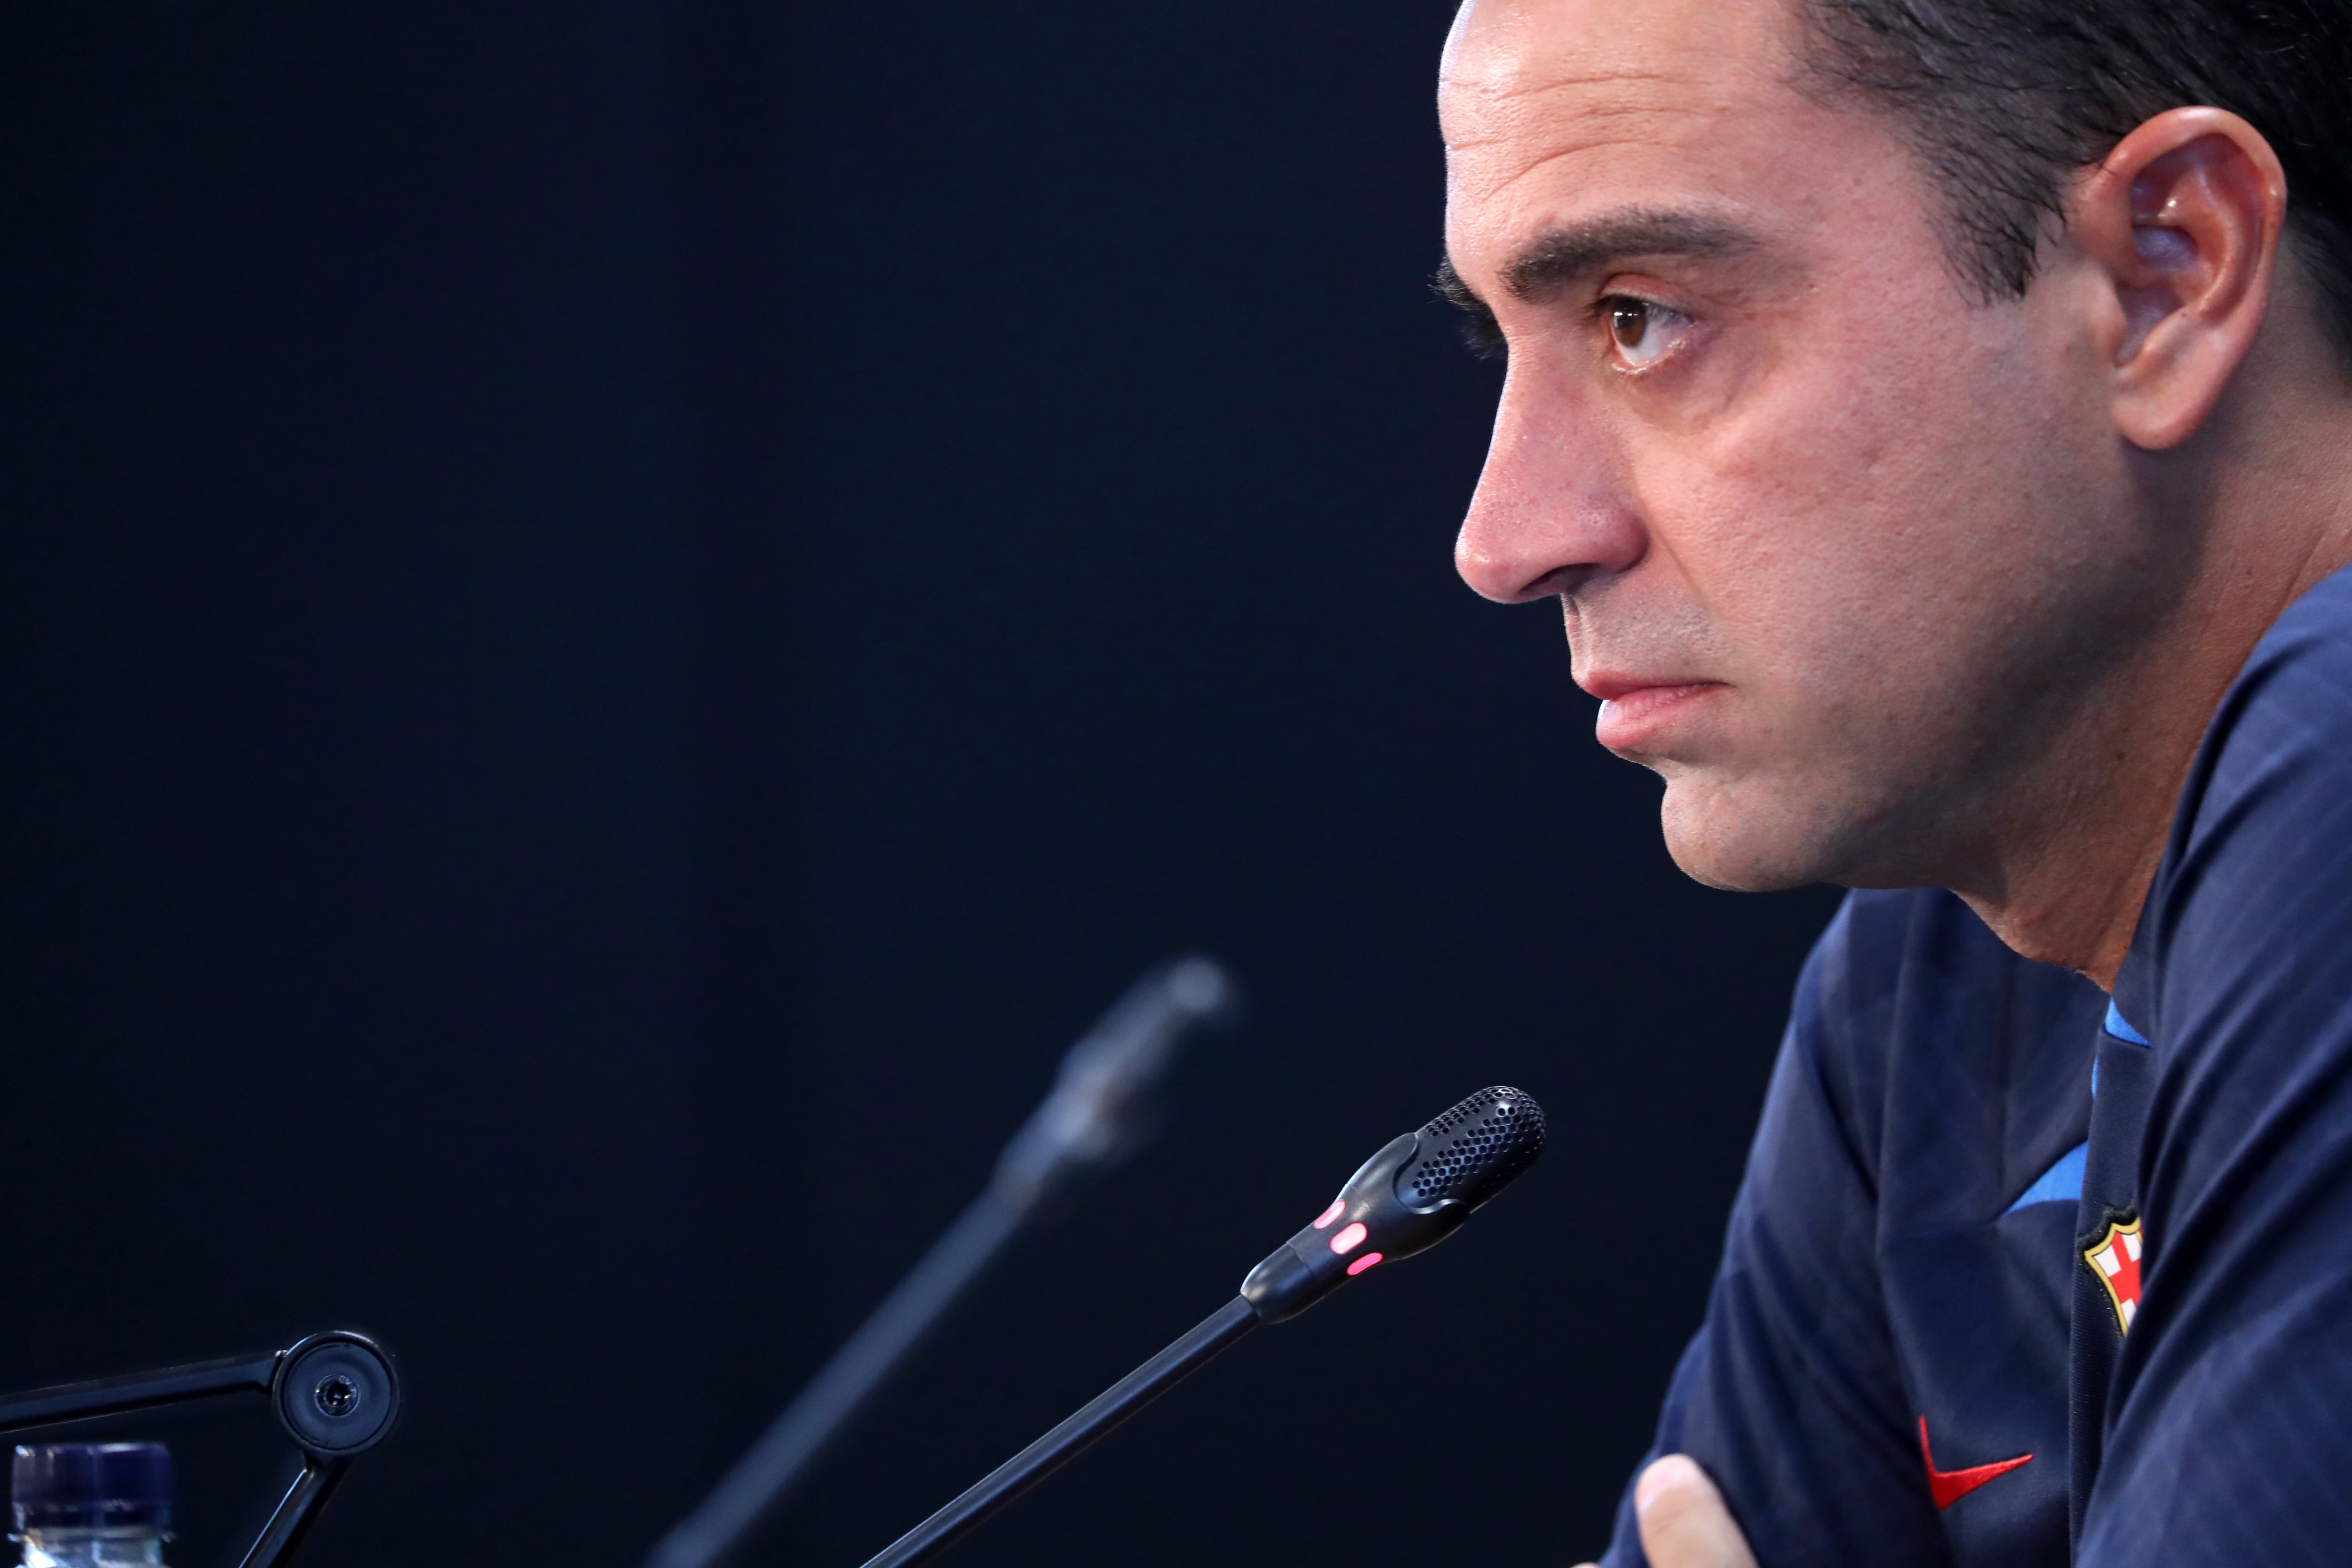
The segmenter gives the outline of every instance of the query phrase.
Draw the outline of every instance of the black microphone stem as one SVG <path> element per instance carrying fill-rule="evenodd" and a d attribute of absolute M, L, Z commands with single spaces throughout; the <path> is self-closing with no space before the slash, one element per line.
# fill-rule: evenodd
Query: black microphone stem
<path fill-rule="evenodd" d="M 1250 1300 L 1237 1297 L 865 1564 L 863 1568 L 904 1568 L 931 1560 L 1192 1373 L 1247 1334 L 1261 1321 Z"/>
<path fill-rule="evenodd" d="M 1546 1137 L 1546 1120 L 1536 1101 L 1515 1089 L 1496 1085 L 1468 1097 L 1417 1131 L 1392 1140 L 1355 1172 L 1326 1210 L 1252 1270 L 1234 1300 L 865 1564 L 865 1568 L 904 1568 L 939 1554 L 1258 1324 L 1287 1321 L 1386 1260 L 1407 1258 L 1439 1243 L 1525 1170 L 1539 1153 Z"/>

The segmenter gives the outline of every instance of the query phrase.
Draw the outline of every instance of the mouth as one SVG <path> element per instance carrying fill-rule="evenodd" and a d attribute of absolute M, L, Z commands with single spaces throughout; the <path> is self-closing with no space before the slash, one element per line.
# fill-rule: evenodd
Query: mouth
<path fill-rule="evenodd" d="M 1603 747 L 1619 753 L 1643 751 L 1662 738 L 1664 731 L 1709 695 L 1726 689 L 1719 681 L 1654 682 L 1638 679 L 1593 677 L 1580 683 L 1588 692 L 1603 700 L 1595 724 L 1595 738 Z"/>

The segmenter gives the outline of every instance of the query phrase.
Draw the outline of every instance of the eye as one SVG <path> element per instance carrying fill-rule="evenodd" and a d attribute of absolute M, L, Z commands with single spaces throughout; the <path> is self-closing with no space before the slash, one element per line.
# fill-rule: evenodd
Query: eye
<path fill-rule="evenodd" d="M 1613 296 L 1601 301 L 1617 357 L 1631 368 L 1640 368 L 1655 362 L 1676 344 L 1692 327 L 1690 318 L 1657 303 L 1630 296 Z"/>

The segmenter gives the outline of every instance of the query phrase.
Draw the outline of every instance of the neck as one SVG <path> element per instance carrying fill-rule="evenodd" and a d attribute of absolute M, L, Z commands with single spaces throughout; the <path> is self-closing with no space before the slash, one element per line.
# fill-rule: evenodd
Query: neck
<path fill-rule="evenodd" d="M 2315 368 L 2326 395 L 2315 396 L 2312 380 L 2278 387 L 2279 376 L 2241 375 L 2252 385 L 2187 448 L 2162 457 L 2202 470 L 2158 474 L 2150 491 L 2208 497 L 2198 516 L 2163 520 L 2197 532 L 2197 562 L 2182 588 L 2146 626 L 2133 655 L 2113 667 L 2006 797 L 2023 804 L 1995 835 L 1985 863 L 1958 892 L 2006 943 L 2025 956 L 2077 970 L 2111 992 L 2162 856 L 2178 798 L 2214 710 L 2262 637 L 2294 600 L 2352 557 L 2352 395 L 2331 363 Z"/>

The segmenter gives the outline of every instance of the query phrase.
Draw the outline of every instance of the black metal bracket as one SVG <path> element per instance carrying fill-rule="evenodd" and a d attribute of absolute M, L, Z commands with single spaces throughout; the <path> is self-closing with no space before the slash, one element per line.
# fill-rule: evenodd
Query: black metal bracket
<path fill-rule="evenodd" d="M 388 1436 L 398 1414 L 400 1388 L 391 1358 L 376 1342 L 358 1333 L 338 1331 L 309 1336 L 284 1351 L 251 1357 L 231 1358 L 0 1396 L 0 1434 L 51 1426 L 227 1394 L 251 1393 L 268 1396 L 278 1421 L 302 1454 L 303 1466 L 240 1563 L 240 1568 L 280 1568 L 290 1560 L 354 1459 Z"/>

